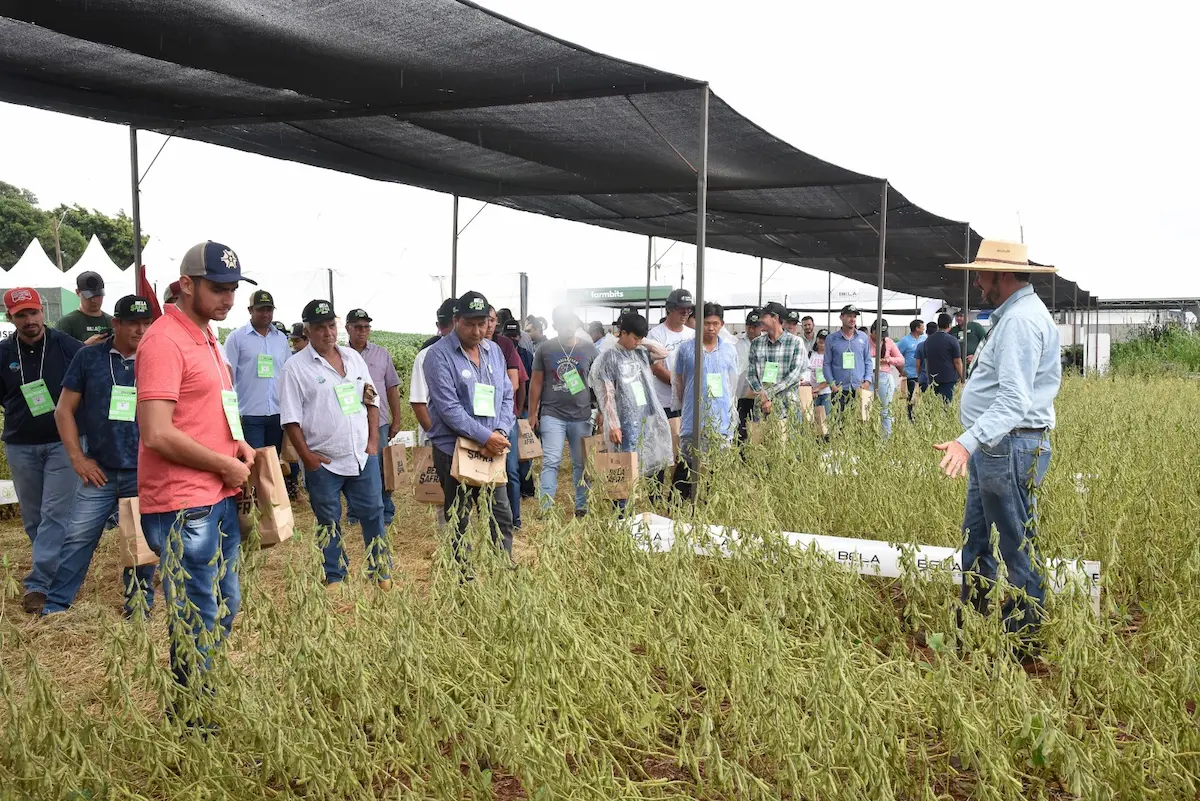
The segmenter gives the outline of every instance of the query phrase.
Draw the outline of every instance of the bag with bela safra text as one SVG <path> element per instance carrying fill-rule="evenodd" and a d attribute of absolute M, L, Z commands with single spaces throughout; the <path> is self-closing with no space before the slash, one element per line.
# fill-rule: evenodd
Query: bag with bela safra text
<path fill-rule="evenodd" d="M 247 482 L 238 501 L 238 515 L 244 540 L 254 524 L 254 509 L 258 510 L 257 521 L 261 548 L 270 547 L 290 539 L 294 530 L 294 518 L 283 477 L 279 455 L 273 447 L 255 449 L 255 459 Z"/>
<path fill-rule="evenodd" d="M 137 496 L 120 498 L 118 519 L 120 538 L 120 559 L 122 567 L 134 567 L 159 563 L 159 557 L 149 547 L 142 530 L 139 500 Z"/>
<path fill-rule="evenodd" d="M 595 467 L 596 457 L 600 454 L 607 451 L 608 444 L 603 434 L 596 434 L 583 439 L 585 459 L 585 473 L 590 478 L 595 475 Z"/>
<path fill-rule="evenodd" d="M 520 461 L 529 461 L 543 456 L 543 450 L 540 442 L 527 419 L 518 419 L 518 453 Z"/>
<path fill-rule="evenodd" d="M 506 483 L 507 479 L 506 460 L 507 448 L 497 457 L 485 455 L 473 441 L 460 436 L 456 442 L 451 469 L 451 476 L 461 483 L 473 486 L 486 486 Z"/>
<path fill-rule="evenodd" d="M 403 443 L 384 446 L 382 454 L 384 479 L 384 487 L 389 493 L 405 488 L 411 483 L 412 475 L 407 466 L 407 451 Z"/>
<path fill-rule="evenodd" d="M 412 470 L 414 491 L 414 499 L 419 503 L 442 506 L 444 503 L 444 494 L 440 479 L 433 461 L 433 450 L 431 446 L 413 448 Z"/>
<path fill-rule="evenodd" d="M 595 484 L 606 498 L 613 500 L 627 500 L 632 496 L 638 477 L 638 457 L 636 452 L 617 452 L 615 453 L 597 453 L 594 458 Z"/>

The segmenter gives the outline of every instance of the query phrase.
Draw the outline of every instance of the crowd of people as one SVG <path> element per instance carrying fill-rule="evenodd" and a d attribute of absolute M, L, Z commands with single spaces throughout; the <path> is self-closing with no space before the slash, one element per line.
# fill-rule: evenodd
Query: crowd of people
<path fill-rule="evenodd" d="M 865 330 L 853 305 L 842 308 L 838 330 L 817 330 L 813 320 L 773 302 L 745 313 L 745 333 L 731 335 L 722 305 L 710 302 L 697 309 L 688 290 L 673 290 L 657 326 L 630 307 L 611 326 L 583 325 L 570 307 L 555 308 L 550 325 L 535 316 L 521 321 L 474 290 L 442 303 L 435 315 L 436 332 L 416 354 L 408 390 L 420 445 L 430 445 L 444 500 L 437 519 L 466 569 L 465 529 L 476 508 L 486 515 L 495 546 L 511 555 L 513 530 L 522 527 L 521 499 L 535 496 L 542 511 L 554 508 L 564 453 L 571 453 L 573 514 L 588 514 L 585 439 L 598 432 L 611 451 L 638 453 L 638 469 L 656 493 L 692 498 L 697 448 L 738 447 L 753 421 L 803 415 L 819 407 L 834 420 L 855 419 L 861 392 L 878 398 L 884 435 L 892 431 L 892 397 L 903 388 L 910 406 L 922 393 L 950 401 L 961 382 L 963 437 L 938 446 L 948 475 L 971 474 L 964 527 L 970 557 L 963 566 L 994 579 L 996 566 L 986 552 L 988 527 L 997 526 L 1010 580 L 1029 592 L 1024 622 L 1036 624 L 1041 574 L 1022 546 L 1034 511 L 1030 488 L 1022 481 L 982 486 L 980 453 L 1033 464 L 1039 484 L 1048 462 L 1054 398 L 1060 377 L 1056 329 L 1028 282 L 1006 257 L 989 267 L 980 252 L 977 285 L 995 309 L 990 330 L 967 323 L 963 348 L 947 313 L 940 314 L 928 336 L 920 319 L 895 343 L 884 319 Z M 296 497 L 301 477 L 323 538 L 324 576 L 330 588 L 345 580 L 349 564 L 342 543 L 342 496 L 367 548 L 369 573 L 383 591 L 392 585 L 386 532 L 396 510 L 383 482 L 380 448 L 400 433 L 400 380 L 387 350 L 370 341 L 372 317 L 362 308 L 345 313 L 348 345 L 338 345 L 338 317 L 330 300 L 311 300 L 291 330 L 275 321 L 272 294 L 256 288 L 247 304 L 251 320 L 219 344 L 211 325 L 225 319 L 245 278 L 233 249 L 210 240 L 190 248 L 155 320 L 152 299 L 131 295 L 117 300 L 111 317 L 100 310 L 104 281 L 93 272 L 79 276 L 80 309 L 49 329 L 41 297 L 31 288 L 10 289 L 3 300 L 16 333 L 2 341 L 5 447 L 33 556 L 22 605 L 29 614 L 52 615 L 71 607 L 104 529 L 112 527 L 122 498 L 138 498 L 145 543 L 162 558 L 172 548 L 182 567 L 182 587 L 195 611 L 177 618 L 198 647 L 171 659 L 178 682 L 194 680 L 240 608 L 237 556 L 241 535 L 235 499 L 246 484 L 258 449 L 291 447 L 288 493 Z M 461 438 L 487 457 L 505 460 L 505 482 L 480 486 L 458 481 L 452 457 Z M 155 565 L 124 570 L 125 612 L 152 605 Z M 522 420 L 540 436 L 543 453 L 539 474 L 516 454 Z M 173 583 L 166 582 L 167 603 L 184 604 Z M 700 420 L 694 417 L 696 387 L 701 388 Z M 695 326 L 701 327 L 698 381 Z"/>

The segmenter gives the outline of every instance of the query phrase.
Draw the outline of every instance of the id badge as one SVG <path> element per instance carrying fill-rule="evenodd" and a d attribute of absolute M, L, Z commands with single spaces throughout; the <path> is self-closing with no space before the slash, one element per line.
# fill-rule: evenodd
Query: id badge
<path fill-rule="evenodd" d="M 260 353 L 257 357 L 257 378 L 276 378 L 275 373 L 273 356 L 265 353 Z"/>
<path fill-rule="evenodd" d="M 222 400 L 223 408 L 233 439 L 236 441 L 244 440 L 244 435 L 240 420 L 240 415 L 237 394 L 235 390 L 222 390 Z"/>
<path fill-rule="evenodd" d="M 20 388 L 30 410 L 31 416 L 36 417 L 52 412 L 54 408 L 54 404 L 48 388 L 43 378 L 22 385 Z"/>
<path fill-rule="evenodd" d="M 492 418 L 496 417 L 495 404 L 495 388 L 492 384 L 474 383 L 473 398 L 473 414 L 478 417 L 487 417 Z"/>
<path fill-rule="evenodd" d="M 577 395 L 585 389 L 585 385 L 578 371 L 574 367 L 570 367 L 565 373 L 563 377 L 566 385 L 572 395 Z"/>
<path fill-rule="evenodd" d="M 636 379 L 630 383 L 631 390 L 635 401 L 638 406 L 641 407 L 645 406 L 647 399 L 644 387 L 640 379 Z"/>
<path fill-rule="evenodd" d="M 706 374 L 706 381 L 709 396 L 713 398 L 724 398 L 724 389 L 723 376 L 720 374 Z"/>
<path fill-rule="evenodd" d="M 343 415 L 350 416 L 354 415 L 362 411 L 362 405 L 357 390 L 357 385 L 353 382 L 345 382 L 334 386 L 340 409 Z"/>
<path fill-rule="evenodd" d="M 130 422 L 135 421 L 137 396 L 135 387 L 119 385 L 113 385 L 108 416 L 109 421 Z"/>
<path fill-rule="evenodd" d="M 773 384 L 778 383 L 779 378 L 780 366 L 779 362 L 769 362 L 764 363 L 762 379 L 762 383 L 767 384 Z"/>
<path fill-rule="evenodd" d="M 847 351 L 842 354 L 842 369 L 849 370 L 855 369 L 856 365 L 855 355 L 852 351 Z"/>

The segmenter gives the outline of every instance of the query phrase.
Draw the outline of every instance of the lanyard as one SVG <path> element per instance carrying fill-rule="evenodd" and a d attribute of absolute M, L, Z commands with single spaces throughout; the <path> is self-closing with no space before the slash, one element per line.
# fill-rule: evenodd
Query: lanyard
<path fill-rule="evenodd" d="M 49 338 L 48 334 L 44 333 L 42 343 L 43 347 L 42 350 L 41 359 L 39 367 L 38 378 L 41 379 L 44 374 L 44 362 Z M 23 368 L 23 361 L 21 357 L 21 343 L 18 339 L 17 344 L 18 360 L 22 386 L 26 383 Z"/>
<path fill-rule="evenodd" d="M 575 364 L 574 360 L 575 350 L 578 344 L 578 339 L 576 338 L 571 348 L 570 354 L 568 354 L 562 338 L 560 338 L 560 350 L 563 354 L 573 365 Z"/>
<path fill-rule="evenodd" d="M 462 348 L 460 344 L 460 351 L 476 376 L 476 382 L 486 378 L 489 383 L 492 381 L 492 371 L 490 363 L 487 358 L 487 354 L 481 341 L 477 347 L 480 357 L 480 365 L 477 367 Z"/>
<path fill-rule="evenodd" d="M 109 356 L 110 377 L 112 378 L 113 386 L 117 385 L 113 363 L 112 354 L 110 351 Z M 122 361 L 123 371 L 128 369 L 125 365 L 126 359 L 118 353 Z M 136 386 L 136 379 L 133 386 Z"/>
<path fill-rule="evenodd" d="M 226 391 L 226 378 L 228 378 L 227 372 L 218 358 L 215 353 L 215 347 L 210 341 L 205 331 L 205 344 L 211 358 L 217 369 L 218 374 L 222 391 Z M 228 389 L 233 390 L 231 378 Z"/>

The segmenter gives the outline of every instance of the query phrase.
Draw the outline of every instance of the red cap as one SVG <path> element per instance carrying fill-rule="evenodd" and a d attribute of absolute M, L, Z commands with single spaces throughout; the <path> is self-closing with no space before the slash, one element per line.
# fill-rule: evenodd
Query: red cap
<path fill-rule="evenodd" d="M 181 294 L 181 286 L 180 281 L 176 280 L 169 285 L 167 292 L 165 296 L 167 298 L 177 299 Z"/>
<path fill-rule="evenodd" d="M 7 312 L 10 316 L 22 311 L 32 309 L 40 310 L 44 307 L 39 293 L 35 289 L 24 287 L 17 287 L 5 292 L 3 300 Z"/>

